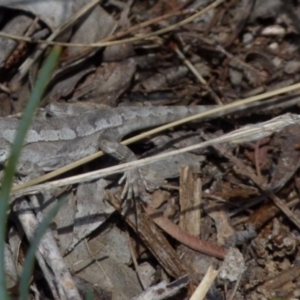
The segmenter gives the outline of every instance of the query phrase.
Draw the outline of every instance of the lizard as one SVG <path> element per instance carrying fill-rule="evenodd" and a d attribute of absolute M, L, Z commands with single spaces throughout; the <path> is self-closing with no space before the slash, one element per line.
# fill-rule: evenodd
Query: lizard
<path fill-rule="evenodd" d="M 17 173 L 27 175 L 37 170 L 46 172 L 55 170 L 86 156 L 95 153 L 99 148 L 104 152 L 111 155 L 122 162 L 128 162 L 136 159 L 134 153 L 127 147 L 119 143 L 124 136 L 137 130 L 141 130 L 167 123 L 202 112 L 209 111 L 220 106 L 213 105 L 207 106 L 193 106 L 133 107 L 101 108 L 63 103 L 55 103 L 49 105 L 46 109 L 48 116 L 43 114 L 36 116 L 28 133 L 18 164 Z M 4 165 L 9 155 L 10 149 L 19 121 L 16 117 L 0 118 L 0 164 Z M 138 170 L 133 170 L 125 173 L 120 182 L 125 182 L 125 187 L 121 197 L 131 198 L 133 194 L 138 196 L 138 180 L 140 176 Z M 244 109 L 245 104 L 239 102 L 223 106 L 226 109 L 209 114 L 209 118 L 226 115 Z M 247 113 L 249 108 L 282 106 L 282 104 L 272 100 L 264 103 L 252 103 L 259 97 L 254 97 L 246 102 Z M 294 99 L 283 106 L 293 105 L 299 101 Z"/>
<path fill-rule="evenodd" d="M 135 131 L 149 128 L 167 123 L 211 109 L 216 105 L 204 106 L 169 106 L 151 107 L 147 106 L 139 107 L 131 107 L 127 106 L 114 108 L 86 106 L 63 103 L 53 103 L 48 106 L 45 111 L 41 110 L 35 117 L 27 134 L 17 166 L 17 173 L 21 175 L 40 174 L 40 172 L 49 172 L 96 152 L 100 149 L 105 153 L 112 156 L 121 162 L 129 162 L 137 159 L 134 153 L 127 146 L 120 144 L 122 138 Z M 4 165 L 8 158 L 10 150 L 19 122 L 18 117 L 10 117 L 0 118 L 0 164 Z M 125 182 L 122 198 L 131 198 L 139 195 L 139 186 L 142 179 L 138 169 L 126 171 L 119 182 Z"/>

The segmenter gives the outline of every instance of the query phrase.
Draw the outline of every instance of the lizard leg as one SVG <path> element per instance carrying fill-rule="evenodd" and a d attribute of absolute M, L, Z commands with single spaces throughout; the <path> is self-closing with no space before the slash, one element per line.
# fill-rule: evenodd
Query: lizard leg
<path fill-rule="evenodd" d="M 133 152 L 127 147 L 123 145 L 116 141 L 109 139 L 106 134 L 103 134 L 99 140 L 99 146 L 102 151 L 112 156 L 118 160 L 122 162 L 128 162 L 136 160 L 137 158 Z M 138 168 L 136 168 L 125 172 L 119 182 L 120 184 L 125 182 L 125 186 L 122 195 L 122 199 L 130 199 L 134 196 L 139 196 L 139 188 L 142 184 L 142 178 Z M 110 131 L 108 136 L 112 136 L 112 131 Z"/>

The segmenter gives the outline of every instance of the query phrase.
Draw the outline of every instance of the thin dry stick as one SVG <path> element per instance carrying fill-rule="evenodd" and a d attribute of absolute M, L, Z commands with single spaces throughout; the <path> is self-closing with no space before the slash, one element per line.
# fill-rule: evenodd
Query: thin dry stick
<path fill-rule="evenodd" d="M 100 43 L 112 41 L 128 35 L 128 34 L 146 27 L 155 24 L 172 17 L 177 16 L 193 13 L 195 11 L 192 9 L 187 9 L 182 11 L 174 12 L 160 16 L 150 20 L 140 23 L 129 28 L 125 30 L 112 35 L 105 38 L 98 42 Z M 67 63 L 69 63 L 73 61 L 79 57 L 87 53 L 91 48 L 84 50 L 75 57 L 68 60 Z M 0 35 L 1 37 L 1 33 L 0 31 Z"/>
<path fill-rule="evenodd" d="M 214 270 L 211 265 L 209 267 L 204 277 L 199 285 L 195 291 L 190 299 L 191 300 L 200 300 L 204 299 L 209 289 L 213 283 L 219 272 L 218 270 Z"/>
<path fill-rule="evenodd" d="M 234 300 L 234 297 L 238 288 L 240 285 L 240 284 L 242 277 L 243 274 L 241 274 L 235 284 L 230 296 L 229 296 L 228 300 Z"/>
<path fill-rule="evenodd" d="M 229 104 L 224 105 L 208 111 L 167 124 L 148 131 L 126 140 L 121 143 L 124 145 L 128 145 L 135 142 L 173 127 L 192 121 L 199 119 L 212 118 L 215 116 L 225 115 L 238 110 L 242 110 L 239 107 L 246 108 L 248 107 L 245 105 L 252 103 L 277 95 L 300 89 L 300 83 L 299 83 L 286 87 L 273 91 L 251 97 L 247 99 L 241 99 Z M 84 164 L 102 156 L 104 153 L 101 151 L 98 152 L 68 165 L 59 169 L 29 181 L 12 187 L 12 191 L 15 191 L 23 189 L 27 187 L 35 185 L 48 180 L 64 173 Z"/>
<path fill-rule="evenodd" d="M 146 290 L 147 288 L 146 284 L 144 282 L 142 274 L 141 274 L 139 266 L 137 260 L 135 256 L 134 250 L 132 244 L 130 240 L 130 236 L 129 235 L 128 230 L 127 228 L 128 244 L 128 245 L 132 260 L 134 267 L 143 290 Z"/>
<path fill-rule="evenodd" d="M 172 48 L 187 67 L 195 76 L 203 86 L 206 90 L 208 90 L 211 95 L 216 102 L 216 103 L 221 105 L 223 104 L 219 97 L 218 96 L 211 88 L 206 81 L 192 64 L 185 56 L 184 53 L 183 54 L 175 43 L 172 43 L 171 45 L 171 49 Z"/>
<path fill-rule="evenodd" d="M 275 195 L 272 191 L 268 191 L 264 190 L 264 191 L 272 200 L 275 204 L 290 220 L 300 229 L 300 221 L 298 217 L 289 209 L 288 205 Z"/>
<path fill-rule="evenodd" d="M 32 43 L 38 43 L 50 45 L 58 45 L 66 47 L 93 47 L 97 48 L 125 43 L 131 43 L 140 40 L 146 39 L 150 37 L 164 34 L 193 21 L 193 20 L 207 12 L 213 8 L 221 4 L 225 0 L 217 0 L 199 12 L 198 12 L 182 21 L 175 24 L 154 32 L 136 37 L 124 39 L 123 40 L 106 42 L 100 42 L 88 44 L 75 43 L 71 43 L 55 42 L 47 40 L 37 40 L 33 41 L 32 39 L 20 36 L 16 36 L 2 32 L 1 31 L 0 36 L 8 38 L 26 41 Z"/>
<path fill-rule="evenodd" d="M 36 257 L 43 258 L 52 271 L 59 288 L 62 292 L 61 296 L 65 295 L 67 297 L 64 299 L 80 299 L 79 293 L 71 275 L 62 257 L 54 238 L 53 234 L 51 230 L 47 230 L 44 234 L 39 244 L 38 253 L 41 255 Z M 21 202 L 16 204 L 14 208 L 22 225 L 22 227 L 27 237 L 31 241 L 34 237 L 34 230 L 39 226 L 41 221 L 44 217 L 42 212 L 38 211 L 36 215 L 32 212 L 32 208 L 24 198 Z M 39 205 L 36 199 L 34 199 L 35 207 Z M 45 273 L 48 273 L 47 269 L 42 271 Z M 45 265 L 42 261 L 40 265 Z M 51 282 L 52 279 L 49 278 Z M 36 198 L 36 196 L 32 197 Z"/>

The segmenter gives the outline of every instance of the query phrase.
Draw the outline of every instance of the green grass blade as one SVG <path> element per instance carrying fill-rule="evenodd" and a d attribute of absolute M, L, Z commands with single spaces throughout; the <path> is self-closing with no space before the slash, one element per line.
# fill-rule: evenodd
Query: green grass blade
<path fill-rule="evenodd" d="M 65 201 L 66 197 L 62 197 L 64 198 L 58 200 L 58 201 L 50 211 L 39 225 L 34 235 L 36 237 L 31 241 L 31 245 L 27 253 L 23 267 L 23 269 L 20 281 L 20 299 L 25 300 L 29 299 L 29 283 L 30 279 L 33 269 L 35 258 L 35 254 L 37 250 L 39 243 L 52 220 L 58 211 Z"/>
<path fill-rule="evenodd" d="M 4 254 L 4 248 L 6 228 L 7 212 L 9 200 L 9 196 L 18 160 L 26 134 L 29 128 L 35 111 L 49 81 L 51 75 L 59 59 L 61 51 L 61 47 L 55 46 L 45 61 L 38 76 L 36 83 L 31 94 L 18 128 L 7 164 L 5 170 L 2 182 L 0 197 L 0 299 L 4 300 L 8 299 L 5 277 Z"/>
<path fill-rule="evenodd" d="M 92 289 L 89 289 L 86 293 L 85 300 L 93 300 L 94 298 L 94 293 Z"/>

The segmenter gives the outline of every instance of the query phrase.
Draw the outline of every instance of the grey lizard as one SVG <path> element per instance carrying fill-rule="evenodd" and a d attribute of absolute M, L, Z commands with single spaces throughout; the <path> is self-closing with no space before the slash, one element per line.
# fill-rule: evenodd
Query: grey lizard
<path fill-rule="evenodd" d="M 36 116 L 28 133 L 19 161 L 17 172 L 21 174 L 30 174 L 37 171 L 52 171 L 96 152 L 99 148 L 122 162 L 129 162 L 136 159 L 135 154 L 127 147 L 119 143 L 123 137 L 135 131 L 165 124 L 179 119 L 215 108 L 217 106 L 174 106 L 152 107 L 131 107 L 101 108 L 62 103 L 48 106 L 49 116 L 41 115 Z M 0 164 L 4 165 L 9 155 L 11 145 L 13 141 L 19 121 L 16 117 L 0 118 Z M 257 111 L 257 107 L 268 108 L 276 106 L 294 105 L 299 99 L 293 99 L 287 103 L 277 103 L 273 100 L 260 103 L 248 103 L 246 107 L 242 104 L 238 105 L 228 105 L 227 109 L 211 114 L 210 118 L 224 115 L 245 109 L 249 113 L 254 107 Z M 138 195 L 138 182 L 140 178 L 139 170 L 127 171 L 122 178 L 120 182 L 126 181 L 122 197 L 126 195 L 130 199 L 133 194 Z"/>
<path fill-rule="evenodd" d="M 129 162 L 137 159 L 134 153 L 126 146 L 119 144 L 123 137 L 135 131 L 161 125 L 188 116 L 208 110 L 216 106 L 174 106 L 152 107 L 135 107 L 101 108 L 63 104 L 52 104 L 47 108 L 48 112 L 47 116 L 39 114 L 35 118 L 27 135 L 18 164 L 17 173 L 27 175 L 39 171 L 51 171 L 98 151 L 99 148 L 106 153 L 112 156 L 122 162 Z M 0 164 L 4 164 L 9 156 L 10 148 L 14 138 L 19 122 L 17 118 L 11 117 L 6 118 L 0 118 Z M 141 177 L 138 170 L 132 170 L 125 173 L 120 182 L 125 182 L 125 187 L 122 196 L 130 198 L 134 195 L 139 195 L 138 188 Z"/>

